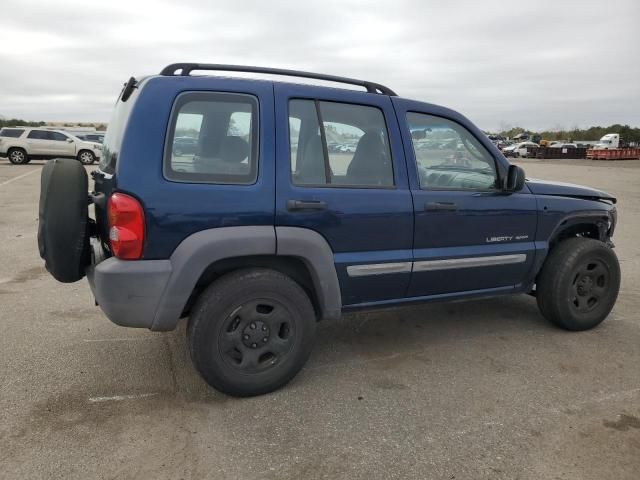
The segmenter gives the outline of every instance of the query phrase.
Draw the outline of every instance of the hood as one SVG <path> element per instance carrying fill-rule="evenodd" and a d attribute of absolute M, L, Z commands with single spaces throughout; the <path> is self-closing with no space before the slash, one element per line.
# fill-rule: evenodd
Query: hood
<path fill-rule="evenodd" d="M 546 195 L 561 196 L 594 200 L 606 200 L 616 204 L 616 198 L 606 192 L 588 187 L 568 183 L 558 182 L 554 182 L 536 179 L 527 179 L 526 184 L 532 192 L 537 195 Z"/>

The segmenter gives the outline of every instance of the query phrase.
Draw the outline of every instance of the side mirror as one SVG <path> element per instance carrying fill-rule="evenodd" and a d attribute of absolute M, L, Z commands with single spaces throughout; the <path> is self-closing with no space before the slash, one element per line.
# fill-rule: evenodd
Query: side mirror
<path fill-rule="evenodd" d="M 68 143 L 73 143 L 73 139 L 69 138 L 67 138 L 66 141 Z"/>
<path fill-rule="evenodd" d="M 510 165 L 508 171 L 504 189 L 507 192 L 515 192 L 520 191 L 524 187 L 525 179 L 525 174 L 524 170 L 520 167 L 515 165 Z"/>

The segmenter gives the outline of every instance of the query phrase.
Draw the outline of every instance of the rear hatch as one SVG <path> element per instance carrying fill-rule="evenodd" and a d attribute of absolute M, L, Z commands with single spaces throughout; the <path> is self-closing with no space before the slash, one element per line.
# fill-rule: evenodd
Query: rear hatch
<path fill-rule="evenodd" d="M 94 185 L 92 197 L 95 210 L 95 217 L 97 228 L 97 234 L 104 247 L 109 251 L 109 230 L 107 214 L 107 200 L 117 185 L 116 173 L 119 156 L 129 117 L 138 96 L 138 83 L 132 77 L 125 85 L 120 93 L 107 128 L 103 144 L 102 156 L 98 167 L 92 174 Z"/>

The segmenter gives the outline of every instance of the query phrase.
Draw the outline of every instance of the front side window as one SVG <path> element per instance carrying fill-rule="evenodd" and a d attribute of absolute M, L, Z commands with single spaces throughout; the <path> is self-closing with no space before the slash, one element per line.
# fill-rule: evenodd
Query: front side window
<path fill-rule="evenodd" d="M 169 180 L 200 183 L 235 184 L 254 184 L 257 177 L 257 162 L 258 132 L 257 128 L 258 108 L 257 100 L 253 96 L 241 94 L 200 92 L 193 92 L 181 95 L 176 102 L 170 125 L 165 152 L 164 174 Z"/>
<path fill-rule="evenodd" d="M 49 137 L 51 140 L 58 141 L 66 141 L 69 137 L 61 133 L 57 132 L 49 132 Z"/>
<path fill-rule="evenodd" d="M 459 124 L 441 117 L 418 113 L 408 112 L 406 118 L 412 141 L 419 176 L 420 188 L 427 190 L 463 190 L 484 191 L 493 190 L 498 187 L 498 180 L 494 158 L 466 128 Z"/>
<path fill-rule="evenodd" d="M 386 126 L 382 111 L 376 107 L 330 102 L 307 100 L 290 100 L 289 107 L 290 160 L 292 180 L 294 184 L 308 186 L 363 187 L 367 188 L 390 187 L 394 185 L 392 162 Z"/>

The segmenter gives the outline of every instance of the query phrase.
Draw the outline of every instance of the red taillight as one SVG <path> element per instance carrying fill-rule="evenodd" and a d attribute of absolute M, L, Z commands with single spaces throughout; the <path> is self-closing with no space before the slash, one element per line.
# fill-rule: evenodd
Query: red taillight
<path fill-rule="evenodd" d="M 142 252 L 144 240 L 144 215 L 143 210 L 139 202 L 134 198 L 122 193 L 115 193 L 110 196 L 108 204 L 109 238 L 112 253 L 118 258 L 123 259 L 138 259 L 142 256 Z"/>

